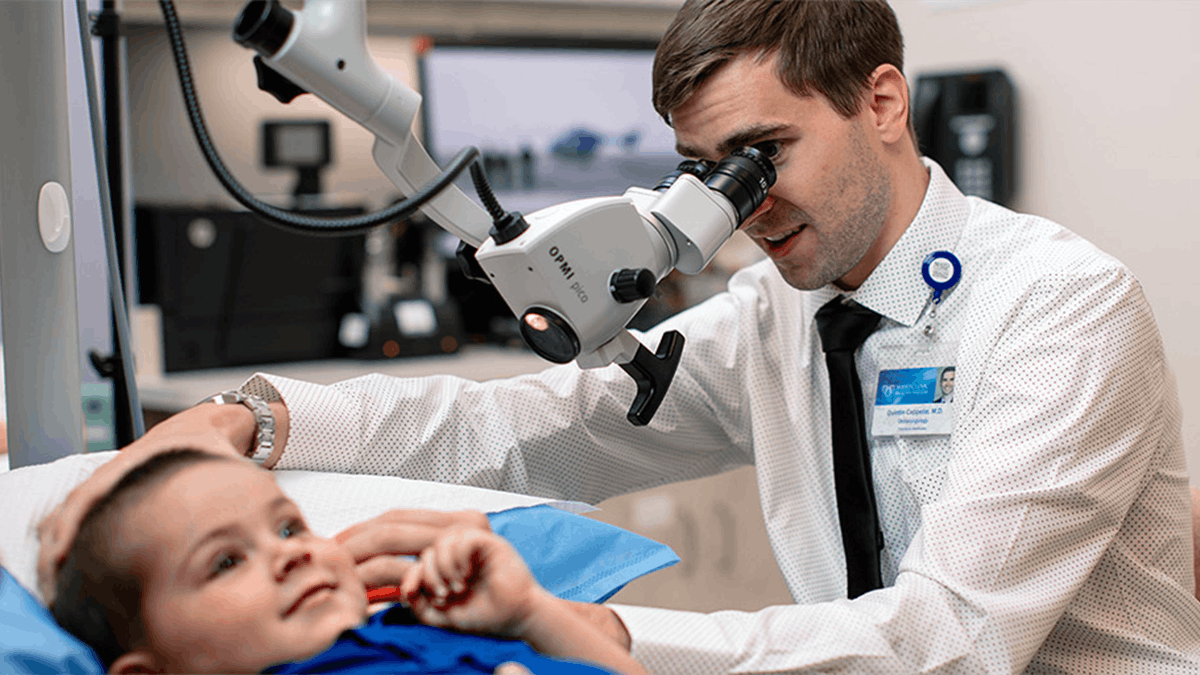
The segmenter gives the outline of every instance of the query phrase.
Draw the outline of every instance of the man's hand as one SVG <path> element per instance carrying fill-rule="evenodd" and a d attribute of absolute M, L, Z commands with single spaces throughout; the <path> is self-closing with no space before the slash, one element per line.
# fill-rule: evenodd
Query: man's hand
<path fill-rule="evenodd" d="M 470 529 L 491 533 L 490 524 L 486 515 L 477 511 L 446 512 L 418 509 L 400 509 L 387 512 L 377 517 L 357 524 L 336 535 L 335 539 L 351 552 L 357 565 L 357 573 L 369 590 L 399 586 L 409 568 L 415 564 L 411 558 L 434 543 L 440 535 L 451 529 Z"/>
<path fill-rule="evenodd" d="M 157 425 L 125 448 L 112 460 L 99 467 L 93 475 L 70 492 L 65 500 L 38 526 L 40 548 L 38 562 L 39 588 L 47 605 L 53 602 L 54 578 L 85 514 L 104 495 L 130 470 L 154 455 L 173 449 L 187 448 L 239 457 L 246 456 L 257 428 L 252 414 L 245 406 L 202 404 L 179 413 Z M 286 444 L 288 428 L 286 410 L 281 404 L 273 403 L 272 408 L 276 415 L 276 444 Z"/>

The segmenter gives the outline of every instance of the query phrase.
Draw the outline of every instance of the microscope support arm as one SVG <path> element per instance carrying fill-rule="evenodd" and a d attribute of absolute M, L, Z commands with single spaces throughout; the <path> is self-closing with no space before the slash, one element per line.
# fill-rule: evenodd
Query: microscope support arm
<path fill-rule="evenodd" d="M 433 181 L 442 171 L 411 131 L 422 96 L 384 70 L 367 49 L 365 0 L 307 0 L 303 11 L 291 12 L 273 3 L 251 3 L 243 12 L 234 31 L 236 41 L 257 50 L 262 63 L 305 91 L 316 93 L 322 100 L 365 127 L 376 137 L 372 155 L 382 171 L 406 196 L 414 194 L 421 186 Z M 421 208 L 435 223 L 476 248 L 487 238 L 492 221 L 486 212 L 453 184 Z"/>

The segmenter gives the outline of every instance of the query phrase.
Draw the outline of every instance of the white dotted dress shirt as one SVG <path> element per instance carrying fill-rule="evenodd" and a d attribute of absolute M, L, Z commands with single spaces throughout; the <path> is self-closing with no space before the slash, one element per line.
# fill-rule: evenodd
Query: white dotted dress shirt
<path fill-rule="evenodd" d="M 1054 223 L 961 195 L 938 166 L 927 161 L 932 177 L 915 222 L 853 297 L 885 318 L 857 355 L 870 420 L 879 373 L 930 347 L 947 350 L 957 369 L 953 431 L 946 437 L 871 437 L 873 474 L 886 546 L 883 554 L 884 588 L 848 601 L 831 459 L 827 375 L 813 316 L 837 289 L 799 292 L 786 285 L 768 260 L 734 275 L 727 292 L 677 316 L 644 337 L 652 347 L 663 329 L 679 329 L 687 338 L 682 363 L 660 411 L 648 427 L 634 428 L 625 417 L 635 386 L 617 367 L 585 372 L 570 364 L 535 375 L 482 383 L 447 377 L 397 379 L 374 375 L 324 387 L 267 375 L 251 379 L 247 388 L 285 399 L 293 424 L 279 467 L 390 474 L 594 502 L 614 495 L 755 464 L 766 525 L 778 563 L 797 604 L 744 612 L 693 613 L 615 605 L 633 639 L 633 654 L 654 673 L 1200 673 L 1200 603 L 1194 598 L 1188 488 L 1176 396 L 1150 308 L 1127 268 Z M 940 302 L 929 338 L 930 290 L 919 273 L 926 255 L 951 250 L 962 262 L 963 278 Z"/>

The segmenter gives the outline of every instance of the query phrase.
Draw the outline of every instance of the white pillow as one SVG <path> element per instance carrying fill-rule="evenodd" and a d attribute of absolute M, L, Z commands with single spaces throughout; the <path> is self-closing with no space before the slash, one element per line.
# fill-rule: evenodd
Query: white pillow
<path fill-rule="evenodd" d="M 574 513 L 590 512 L 594 507 L 576 502 L 564 502 L 493 490 L 392 477 L 281 470 L 273 473 L 281 487 L 299 506 L 313 530 L 322 536 L 331 536 L 351 525 L 396 508 L 420 508 L 448 511 L 468 509 L 491 511 L 542 504 L 550 504 Z M 0 474 L 0 561 L 22 585 L 37 594 L 36 566 L 38 549 L 37 526 L 65 497 L 74 487 L 88 477 L 96 468 L 116 455 L 116 451 L 69 456 L 51 463 L 25 467 Z"/>

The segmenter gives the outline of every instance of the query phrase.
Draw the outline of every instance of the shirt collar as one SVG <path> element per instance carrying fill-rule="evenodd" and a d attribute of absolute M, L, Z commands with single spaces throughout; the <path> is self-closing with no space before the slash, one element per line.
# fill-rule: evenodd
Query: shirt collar
<path fill-rule="evenodd" d="M 966 199 L 936 162 L 923 156 L 922 161 L 929 170 L 930 179 L 924 199 L 917 215 L 885 257 L 856 291 L 846 292 L 831 284 L 813 292 L 811 312 L 839 294 L 851 296 L 856 302 L 908 327 L 917 322 L 929 301 L 931 290 L 922 278 L 921 265 L 930 253 L 941 250 L 952 251 L 960 238 L 970 208 Z"/>

